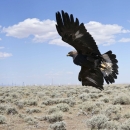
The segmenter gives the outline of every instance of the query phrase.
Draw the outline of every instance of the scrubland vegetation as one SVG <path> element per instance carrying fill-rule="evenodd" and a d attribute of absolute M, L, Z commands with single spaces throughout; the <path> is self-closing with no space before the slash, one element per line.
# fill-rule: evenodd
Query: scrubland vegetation
<path fill-rule="evenodd" d="M 0 130 L 94 130 L 98 129 L 113 130 L 130 130 L 130 85 L 108 85 L 110 86 L 105 86 L 103 91 L 98 90 L 92 87 L 84 86 L 35 86 L 17 87 L 19 86 L 13 87 L 0 87 Z"/>

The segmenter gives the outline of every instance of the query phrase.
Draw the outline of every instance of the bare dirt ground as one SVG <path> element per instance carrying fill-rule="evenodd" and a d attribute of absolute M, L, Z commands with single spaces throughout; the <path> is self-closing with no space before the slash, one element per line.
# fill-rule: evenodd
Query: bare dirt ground
<path fill-rule="evenodd" d="M 118 85 L 110 85 L 105 86 L 103 91 L 98 90 L 90 86 L 31 86 L 27 86 L 21 87 L 17 86 L 13 87 L 0 87 L 0 130 L 81 130 L 102 129 L 110 130 L 111 129 L 126 130 L 130 128 L 130 85 L 126 84 L 120 84 Z"/>

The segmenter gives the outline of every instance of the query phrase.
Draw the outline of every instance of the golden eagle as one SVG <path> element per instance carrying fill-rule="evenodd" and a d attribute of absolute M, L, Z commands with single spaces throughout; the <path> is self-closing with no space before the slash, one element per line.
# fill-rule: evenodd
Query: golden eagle
<path fill-rule="evenodd" d="M 112 51 L 109 51 L 103 54 L 99 53 L 101 52 L 99 51 L 95 41 L 89 32 L 88 33 L 83 23 L 80 24 L 78 19 L 76 17 L 75 21 L 74 18 L 72 14 L 70 15 L 67 13 L 63 11 L 60 12 L 62 13 L 58 12 L 56 14 L 56 22 L 57 20 L 56 28 L 59 34 L 62 38 L 62 40 L 72 46 L 77 50 L 69 52 L 67 56 L 71 56 L 73 59 L 74 64 L 81 66 L 81 70 L 78 77 L 79 81 L 81 81 L 83 86 L 92 86 L 101 90 L 103 90 L 104 78 L 107 83 L 107 84 L 116 82 L 115 81 L 116 78 L 117 80 L 118 68 L 116 56 L 115 54 L 112 54 Z"/>

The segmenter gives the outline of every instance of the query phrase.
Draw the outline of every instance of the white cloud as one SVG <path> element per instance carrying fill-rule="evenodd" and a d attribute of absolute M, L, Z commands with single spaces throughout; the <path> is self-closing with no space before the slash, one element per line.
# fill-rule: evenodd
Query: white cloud
<path fill-rule="evenodd" d="M 33 41 L 36 42 L 40 42 L 40 43 L 44 42 L 48 42 L 49 44 L 53 44 L 63 46 L 69 46 L 68 44 L 62 41 L 60 36 L 58 34 L 55 26 L 56 22 L 53 20 L 49 20 L 49 19 L 41 21 L 40 20 L 36 18 L 32 18 L 32 19 L 29 18 L 12 26 L 10 26 L 6 28 L 4 27 L 2 32 L 6 33 L 6 36 L 10 36 L 18 38 L 26 38 L 32 35 L 34 36 Z M 89 22 L 85 24 L 85 26 L 95 40 L 97 44 L 109 45 L 114 43 L 117 41 L 116 36 L 117 34 L 121 34 L 130 33 L 130 30 L 125 30 L 123 27 L 116 24 L 103 24 L 98 22 L 92 21 Z"/>
<path fill-rule="evenodd" d="M 67 47 L 71 46 L 61 40 L 60 38 L 56 38 L 58 39 L 53 39 L 49 41 L 49 44 L 53 44 L 63 46 L 67 46 Z"/>
<path fill-rule="evenodd" d="M 85 26 L 90 33 L 93 37 L 95 40 L 97 44 L 103 44 L 108 45 L 112 44 L 116 42 L 116 35 L 120 33 L 129 33 L 130 31 L 130 30 L 127 30 L 123 29 L 123 27 L 116 24 L 104 24 L 97 22 L 93 21 L 89 21 L 91 22 L 85 24 Z"/>
<path fill-rule="evenodd" d="M 0 58 L 4 58 L 11 57 L 13 55 L 11 53 L 1 52 L 0 53 Z"/>
<path fill-rule="evenodd" d="M 130 38 L 123 38 L 118 41 L 119 42 L 130 42 Z"/>
<path fill-rule="evenodd" d="M 23 22 L 19 22 L 19 23 L 12 26 L 10 26 L 6 28 L 4 26 L 3 31 L 4 32 L 6 33 L 6 36 L 11 36 L 19 38 L 25 38 L 29 36 L 30 35 L 34 35 L 34 37 L 36 36 L 40 36 L 44 37 L 42 36 L 46 35 L 45 38 L 52 37 L 54 37 L 56 34 L 54 26 L 55 28 L 55 21 L 47 19 L 48 20 L 40 21 L 40 20 L 36 18 L 31 18 L 33 19 L 27 18 L 29 19 L 25 19 Z"/>

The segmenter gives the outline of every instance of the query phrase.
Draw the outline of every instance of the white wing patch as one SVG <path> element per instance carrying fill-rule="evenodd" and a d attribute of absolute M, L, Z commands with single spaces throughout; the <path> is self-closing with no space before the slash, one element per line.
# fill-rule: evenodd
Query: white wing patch
<path fill-rule="evenodd" d="M 102 54 L 103 58 L 107 61 L 102 63 L 105 67 L 107 69 L 104 69 L 100 68 L 101 71 L 105 77 L 111 74 L 112 74 L 113 69 L 112 66 L 113 65 L 111 60 L 110 59 L 108 54 L 103 54 L 103 56 Z"/>
<path fill-rule="evenodd" d="M 85 78 L 97 85 L 97 82 L 91 78 L 89 77 L 87 77 Z"/>
<path fill-rule="evenodd" d="M 101 63 L 104 65 L 106 69 L 100 68 L 101 71 L 105 77 L 111 74 L 112 74 L 113 68 L 112 67 L 112 63 L 106 62 Z"/>
<path fill-rule="evenodd" d="M 112 62 L 107 54 L 104 54 L 102 55 L 105 60 L 110 63 L 112 63 Z"/>
<path fill-rule="evenodd" d="M 83 35 L 84 34 L 80 34 L 79 30 L 75 33 L 75 37 L 77 37 L 75 39 L 82 37 Z"/>

